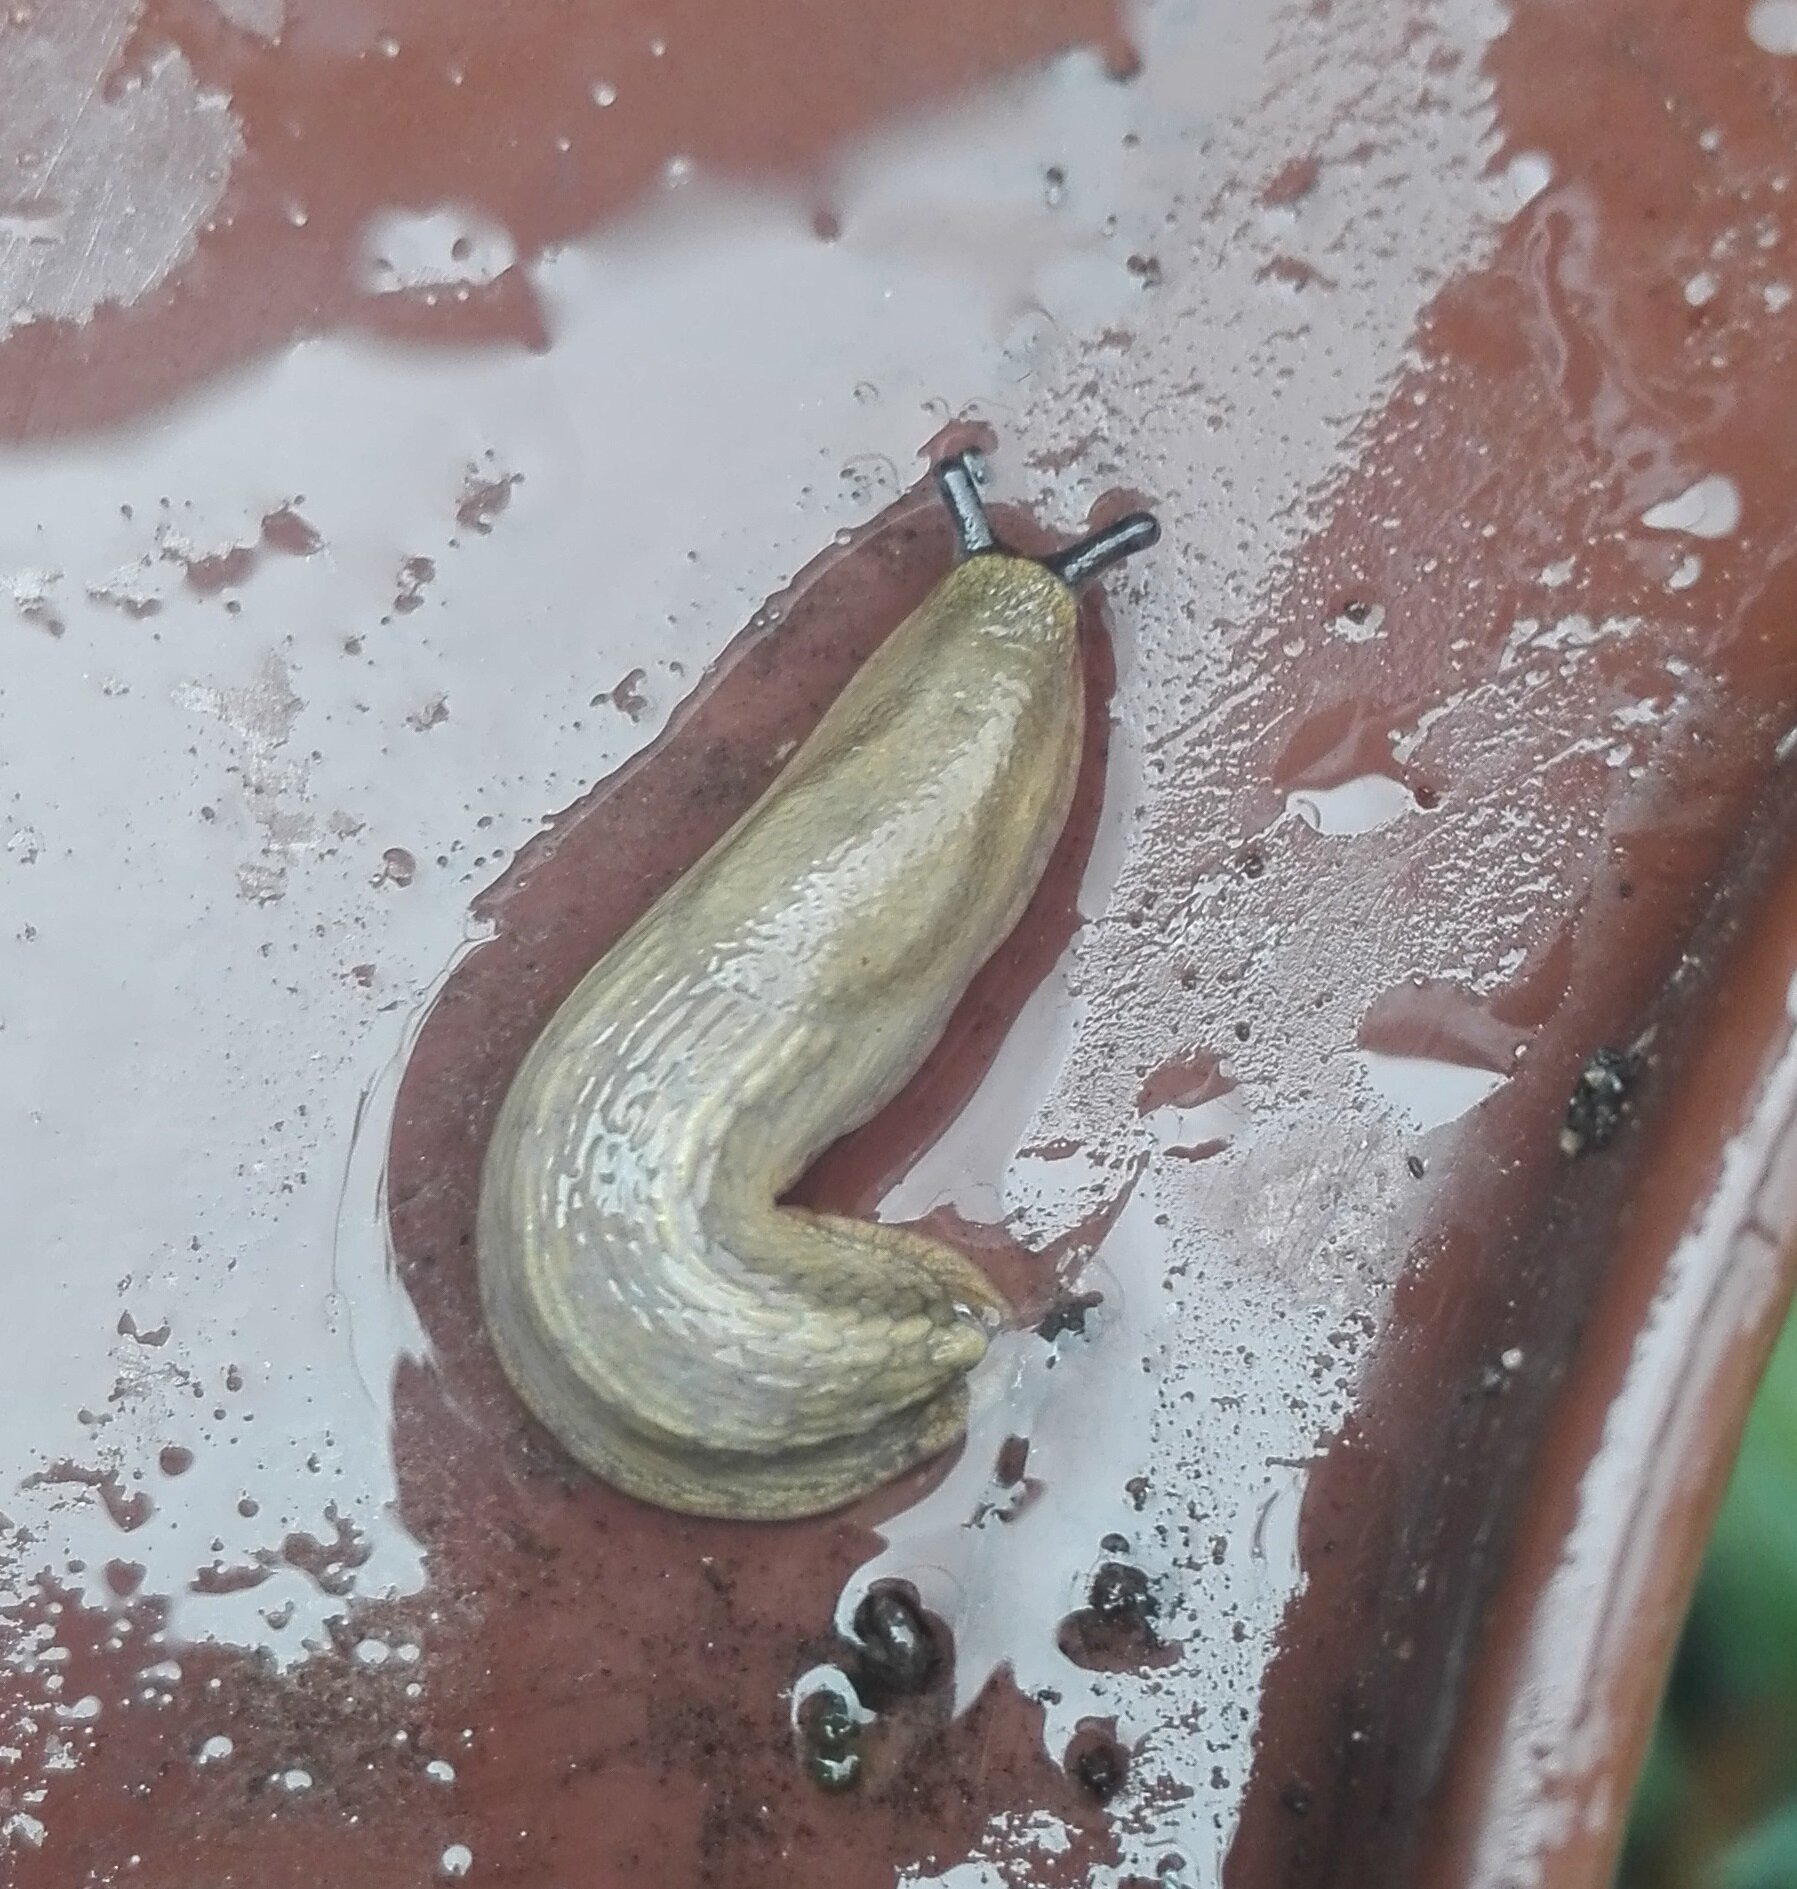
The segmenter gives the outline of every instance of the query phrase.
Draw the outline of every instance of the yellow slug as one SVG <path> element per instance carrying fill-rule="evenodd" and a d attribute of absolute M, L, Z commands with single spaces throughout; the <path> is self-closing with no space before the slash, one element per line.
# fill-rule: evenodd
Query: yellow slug
<path fill-rule="evenodd" d="M 528 1054 L 505 1100 L 483 1165 L 477 1256 L 485 1319 L 516 1392 L 576 1459 L 619 1489 L 668 1509 L 718 1517 L 786 1519 L 834 1509 L 953 1444 L 965 1429 L 967 1371 L 982 1357 L 1003 1300 L 964 1256 L 915 1232 L 777 1204 L 823 1148 L 876 1113 L 921 1065 L 973 975 L 1020 918 L 1067 816 L 1082 747 L 1083 697 L 1075 586 L 1159 536 L 1154 519 L 1138 513 L 1043 562 L 1012 555 L 996 544 L 964 457 L 936 475 L 961 537 L 962 559 L 864 664 L 762 797 L 640 918 L 568 997 Z"/>

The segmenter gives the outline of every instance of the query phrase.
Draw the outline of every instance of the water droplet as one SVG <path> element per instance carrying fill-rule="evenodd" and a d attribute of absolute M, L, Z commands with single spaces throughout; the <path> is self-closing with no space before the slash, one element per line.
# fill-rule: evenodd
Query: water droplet
<path fill-rule="evenodd" d="M 618 95 L 615 85 L 599 80 L 591 87 L 591 95 L 595 104 L 602 108 L 608 108 L 616 102 Z"/>
<path fill-rule="evenodd" d="M 840 475 L 847 498 L 858 509 L 864 509 L 897 496 L 900 485 L 900 476 L 894 463 L 883 454 L 867 454 L 851 459 L 842 467 Z"/>
<path fill-rule="evenodd" d="M 1713 300 L 1720 288 L 1719 280 L 1714 272 L 1706 269 L 1689 278 L 1684 285 L 1684 298 L 1691 307 L 1703 307 Z"/>
<path fill-rule="evenodd" d="M 447 1878 L 458 1879 L 467 1875 L 472 1865 L 473 1857 L 471 1849 L 466 1844 L 456 1843 L 446 1847 L 440 1857 L 439 1866 L 441 1874 Z"/>

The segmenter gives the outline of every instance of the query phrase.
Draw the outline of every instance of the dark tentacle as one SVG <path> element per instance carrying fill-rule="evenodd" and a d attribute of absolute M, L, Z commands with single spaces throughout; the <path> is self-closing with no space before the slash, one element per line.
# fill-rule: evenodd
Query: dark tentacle
<path fill-rule="evenodd" d="M 1071 588 L 1079 587 L 1130 555 L 1155 544 L 1160 536 L 1160 524 L 1151 514 L 1139 512 L 1130 514 L 1103 529 L 1093 532 L 1073 545 L 1042 560 L 1047 568 Z"/>
<path fill-rule="evenodd" d="M 935 469 L 938 488 L 956 526 L 962 557 L 969 557 L 994 550 L 996 541 L 977 488 L 970 456 L 962 453 L 942 463 Z"/>
<path fill-rule="evenodd" d="M 1128 515 L 1039 561 L 1071 588 L 1076 589 L 1135 552 L 1153 545 L 1160 536 L 1159 522 L 1149 513 L 1139 512 Z M 973 455 L 963 452 L 941 463 L 934 469 L 938 488 L 956 528 L 961 557 L 966 558 L 1001 550 L 977 487 Z"/>

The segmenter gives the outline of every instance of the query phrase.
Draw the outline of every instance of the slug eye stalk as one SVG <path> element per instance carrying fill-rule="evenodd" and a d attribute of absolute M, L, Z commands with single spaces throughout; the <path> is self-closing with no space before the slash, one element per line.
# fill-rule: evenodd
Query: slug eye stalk
<path fill-rule="evenodd" d="M 1158 520 L 1148 512 L 1135 512 L 1085 536 L 1070 546 L 1038 561 L 1071 589 L 1079 588 L 1125 558 L 1156 543 L 1161 535 Z M 954 523 L 962 558 L 1004 552 L 992 528 L 977 487 L 971 455 L 963 453 L 941 463 L 936 470 L 937 487 Z"/>

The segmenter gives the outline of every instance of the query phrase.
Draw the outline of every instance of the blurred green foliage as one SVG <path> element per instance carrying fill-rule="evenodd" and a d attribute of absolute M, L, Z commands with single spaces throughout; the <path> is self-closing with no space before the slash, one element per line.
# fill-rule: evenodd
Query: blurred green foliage
<path fill-rule="evenodd" d="M 1654 1741 L 1637 1793 L 1619 1885 L 1624 1889 L 1797 1889 L 1797 1319 L 1788 1320 L 1755 1403 L 1678 1650 Z"/>

